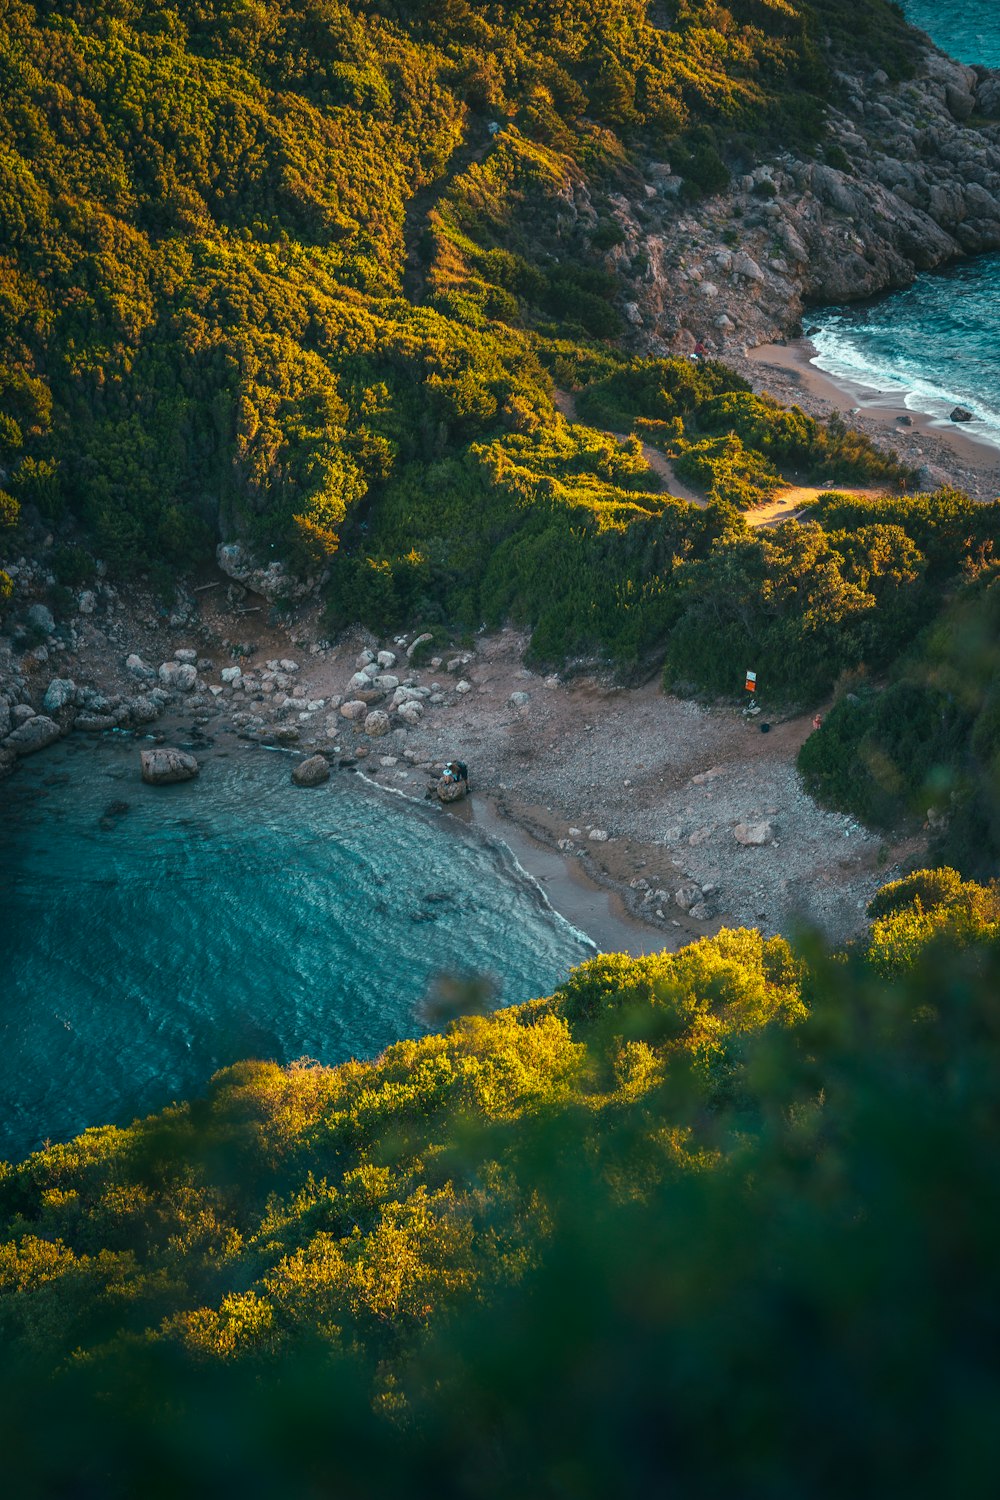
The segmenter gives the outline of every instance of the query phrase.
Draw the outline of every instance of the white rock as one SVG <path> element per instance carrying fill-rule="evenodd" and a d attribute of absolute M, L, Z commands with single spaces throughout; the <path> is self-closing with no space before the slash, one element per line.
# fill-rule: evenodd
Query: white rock
<path fill-rule="evenodd" d="M 685 911 L 689 911 L 695 905 L 701 901 L 702 893 L 700 886 L 691 881 L 679 887 L 673 896 L 678 907 Z"/>
<path fill-rule="evenodd" d="M 238 666 L 234 666 L 222 669 L 220 674 L 223 684 L 232 685 L 239 681 L 242 677 L 242 669 Z"/>
<path fill-rule="evenodd" d="M 607 830 L 599 828 L 592 828 L 588 834 L 588 840 L 595 842 L 604 842 L 608 841 L 609 835 Z"/>
<path fill-rule="evenodd" d="M 376 659 L 379 667 L 385 670 L 387 670 L 395 666 L 397 659 L 395 653 L 387 650 L 379 652 Z"/>
<path fill-rule="evenodd" d="M 471 691 L 471 683 L 468 681 L 463 679 L 457 683 L 455 689 L 456 693 L 464 695 Z"/>
<path fill-rule="evenodd" d="M 510 694 L 508 702 L 515 707 L 522 707 L 527 705 L 530 700 L 530 694 L 524 691 L 515 691 Z"/>
<path fill-rule="evenodd" d="M 83 615 L 93 615 L 97 602 L 95 593 L 91 590 L 83 590 L 78 597 L 78 606 L 79 612 Z"/>
<path fill-rule="evenodd" d="M 399 685 L 399 680 L 396 676 L 389 674 L 378 674 L 372 680 L 372 686 L 387 693 L 394 692 Z"/>
<path fill-rule="evenodd" d="M 431 633 L 426 632 L 417 636 L 415 640 L 407 647 L 406 652 L 407 660 L 411 659 L 418 647 L 425 643 L 430 642 L 433 638 Z"/>
<path fill-rule="evenodd" d="M 368 665 L 376 661 L 376 655 L 369 649 L 365 647 L 358 655 L 356 659 L 355 666 L 357 671 L 361 671 Z"/>
<path fill-rule="evenodd" d="M 285 659 L 280 659 L 279 666 L 281 671 L 287 673 L 297 673 L 300 669 L 299 664 L 293 660 Z"/>
<path fill-rule="evenodd" d="M 174 661 L 161 663 L 158 673 L 159 681 L 165 688 L 185 692 L 191 691 L 195 686 L 197 679 L 197 672 L 195 667 L 189 663 L 181 663 Z"/>
<path fill-rule="evenodd" d="M 192 756 L 174 747 L 161 746 L 154 749 L 144 750 L 140 753 L 141 772 L 143 781 L 154 785 L 164 785 L 189 780 L 197 776 L 199 771 L 198 761 Z"/>
<path fill-rule="evenodd" d="M 773 834 L 772 824 L 765 821 L 753 823 L 738 823 L 733 830 L 735 841 L 744 846 L 758 847 L 766 845 L 771 841 Z"/>
<path fill-rule="evenodd" d="M 420 722 L 423 711 L 422 704 L 418 701 L 410 701 L 401 705 L 397 711 L 398 718 L 404 723 L 411 727 L 415 727 Z"/>
<path fill-rule="evenodd" d="M 189 648 L 179 648 L 174 653 L 174 660 L 182 663 L 195 664 L 197 661 L 197 651 Z"/>

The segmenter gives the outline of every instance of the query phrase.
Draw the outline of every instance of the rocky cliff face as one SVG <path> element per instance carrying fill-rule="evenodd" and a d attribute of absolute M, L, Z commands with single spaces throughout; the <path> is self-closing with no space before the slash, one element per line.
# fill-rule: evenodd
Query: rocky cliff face
<path fill-rule="evenodd" d="M 679 200 L 681 181 L 665 162 L 646 162 L 642 196 L 614 197 L 611 205 L 625 238 L 607 257 L 624 284 L 623 299 L 637 348 L 656 354 L 684 352 L 699 338 L 722 353 L 795 331 L 807 306 L 861 299 L 909 283 L 916 273 L 969 254 L 1000 248 L 1000 73 L 955 63 L 926 41 L 917 78 L 895 85 L 877 68 L 865 76 L 840 72 L 821 163 L 784 153 L 733 182 L 728 192 L 690 207 Z"/>

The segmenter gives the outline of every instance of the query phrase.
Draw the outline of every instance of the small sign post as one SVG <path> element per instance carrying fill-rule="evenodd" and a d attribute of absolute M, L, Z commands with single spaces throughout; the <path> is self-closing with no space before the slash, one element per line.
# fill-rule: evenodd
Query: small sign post
<path fill-rule="evenodd" d="M 757 682 L 757 675 L 755 671 L 748 670 L 746 674 L 745 689 L 751 694 L 755 693 Z"/>

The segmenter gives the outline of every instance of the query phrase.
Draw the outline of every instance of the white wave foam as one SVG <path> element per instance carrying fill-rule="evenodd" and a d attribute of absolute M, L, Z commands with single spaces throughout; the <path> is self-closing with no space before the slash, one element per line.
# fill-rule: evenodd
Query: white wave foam
<path fill-rule="evenodd" d="M 975 421 L 963 425 L 970 434 L 1000 446 L 1000 409 L 984 400 L 981 391 L 963 388 L 961 381 L 946 385 L 933 379 L 901 355 L 890 364 L 875 353 L 861 348 L 835 325 L 823 329 L 811 336 L 817 352 L 811 363 L 827 374 L 884 392 L 899 392 L 906 408 L 942 421 L 949 421 L 951 410 L 960 405 L 973 410 Z"/>

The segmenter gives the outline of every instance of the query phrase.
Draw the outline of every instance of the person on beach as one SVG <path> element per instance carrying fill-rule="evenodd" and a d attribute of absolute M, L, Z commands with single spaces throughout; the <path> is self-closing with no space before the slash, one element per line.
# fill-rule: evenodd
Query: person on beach
<path fill-rule="evenodd" d="M 465 782 L 467 792 L 469 789 L 468 783 L 469 777 L 468 768 L 465 762 L 456 760 L 447 764 L 445 768 L 444 775 L 450 780 Z"/>

